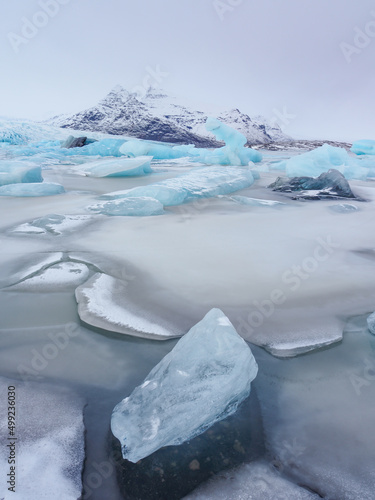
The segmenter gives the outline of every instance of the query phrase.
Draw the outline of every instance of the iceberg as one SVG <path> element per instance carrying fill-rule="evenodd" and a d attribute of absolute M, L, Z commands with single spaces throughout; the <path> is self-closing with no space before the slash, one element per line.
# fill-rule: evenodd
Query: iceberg
<path fill-rule="evenodd" d="M 120 153 L 124 155 L 132 157 L 145 156 L 151 156 L 156 160 L 167 160 L 180 158 L 184 157 L 195 156 L 195 145 L 187 145 L 173 146 L 145 140 L 134 139 L 126 142 L 120 147 Z"/>
<path fill-rule="evenodd" d="M 368 328 L 371 333 L 375 335 L 375 312 L 368 316 L 367 321 Z"/>
<path fill-rule="evenodd" d="M 139 198 L 152 198 L 158 201 L 163 206 L 174 206 L 197 199 L 210 197 L 227 194 L 246 188 L 252 185 L 254 181 L 253 175 L 250 169 L 246 167 L 204 167 L 195 169 L 185 174 L 153 184 L 138 187 L 123 191 L 112 192 L 102 196 L 102 198 L 112 200 L 124 198 L 133 199 L 128 205 L 130 208 L 132 203 L 137 203 Z M 102 203 L 89 207 L 90 209 L 102 213 L 106 213 L 112 207 Z M 136 210 L 133 215 L 137 215 Z"/>
<path fill-rule="evenodd" d="M 41 174 L 41 167 L 37 166 L 33 163 L 29 162 L 15 161 L 0 161 L 0 186 L 11 184 L 24 183 L 35 183 L 44 182 Z"/>
<path fill-rule="evenodd" d="M 301 154 L 273 165 L 271 167 L 278 170 L 285 170 L 287 177 L 310 176 L 315 177 L 333 168 L 339 171 L 344 175 L 346 179 L 351 179 L 366 180 L 369 173 L 369 169 L 363 166 L 357 158 L 352 158 L 344 148 L 335 147 L 325 144 L 324 145 L 306 153 Z"/>
<path fill-rule="evenodd" d="M 38 183 L 24 183 L 10 184 L 0 187 L 0 196 L 30 197 L 48 196 L 60 194 L 64 193 L 66 191 L 62 185 L 55 183 L 43 182 Z"/>
<path fill-rule="evenodd" d="M 154 198 L 143 196 L 131 197 L 119 199 L 115 199 L 115 200 L 90 206 L 90 210 L 95 211 L 103 215 L 114 216 L 152 216 L 161 215 L 165 213 L 163 204 L 161 202 Z"/>
<path fill-rule="evenodd" d="M 355 142 L 354 142 L 351 149 L 352 152 L 358 155 L 375 155 L 375 140 L 360 140 Z"/>
<path fill-rule="evenodd" d="M 123 280 L 118 279 L 103 273 L 96 273 L 91 279 L 76 289 L 75 295 L 78 305 L 78 314 L 83 322 L 92 326 L 108 331 L 120 333 L 138 337 L 160 340 L 165 340 L 183 336 L 186 331 L 182 331 L 162 318 L 132 303 L 130 295 L 127 289 L 127 283 Z"/>
<path fill-rule="evenodd" d="M 212 309 L 205 317 L 188 332 L 148 375 L 142 385 L 138 386 L 131 395 L 119 403 L 112 413 L 111 426 L 112 432 L 121 443 L 123 458 L 135 463 L 164 446 L 181 444 L 201 434 L 215 423 L 235 413 L 238 407 L 250 394 L 251 382 L 257 376 L 258 367 L 250 349 L 244 340 L 240 337 L 227 317 L 218 309 Z"/>
<path fill-rule="evenodd" d="M 145 175 L 152 172 L 151 165 L 152 156 L 141 156 L 136 158 L 120 158 L 100 160 L 88 163 L 84 166 L 86 175 L 93 177 L 116 177 L 139 176 Z"/>
<path fill-rule="evenodd" d="M 297 177 L 289 179 L 289 178 L 278 177 L 275 182 L 268 186 L 270 188 L 274 191 L 289 193 L 300 192 L 299 195 L 294 196 L 294 199 L 302 198 L 313 199 L 356 198 L 352 191 L 348 182 L 342 174 L 337 169 L 331 169 L 327 172 L 323 173 L 316 178 L 310 177 Z"/>

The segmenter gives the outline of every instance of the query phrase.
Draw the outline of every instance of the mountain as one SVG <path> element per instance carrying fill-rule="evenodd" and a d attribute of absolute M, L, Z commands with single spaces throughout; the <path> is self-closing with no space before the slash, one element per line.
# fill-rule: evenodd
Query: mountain
<path fill-rule="evenodd" d="M 50 119 L 47 123 L 66 128 L 102 132 L 117 135 L 124 135 L 142 139 L 184 144 L 194 144 L 199 147 L 216 147 L 220 145 L 205 128 L 205 123 L 208 116 L 213 116 L 243 133 L 247 138 L 249 145 L 270 143 L 290 140 L 276 124 L 271 124 L 263 117 L 251 118 L 237 109 L 221 112 L 211 113 L 195 110 L 191 107 L 181 103 L 175 98 L 158 89 L 151 88 L 141 97 L 134 93 L 129 92 L 121 86 L 116 86 L 109 94 L 94 107 L 70 116 L 62 115 Z"/>

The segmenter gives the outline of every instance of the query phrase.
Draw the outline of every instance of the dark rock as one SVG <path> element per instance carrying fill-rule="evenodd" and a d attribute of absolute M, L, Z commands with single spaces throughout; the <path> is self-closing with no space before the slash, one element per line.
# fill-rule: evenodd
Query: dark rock
<path fill-rule="evenodd" d="M 235 467 L 244 462 L 259 458 L 264 453 L 263 434 L 259 407 L 254 388 L 250 396 L 244 401 L 235 414 L 222 421 L 218 422 L 204 433 L 178 446 L 169 446 L 162 448 L 135 464 L 122 458 L 120 442 L 111 434 L 111 462 L 115 464 L 120 489 L 125 499 L 130 500 L 179 500 L 215 474 L 225 469 Z"/>
<path fill-rule="evenodd" d="M 61 147 L 69 149 L 72 148 L 82 147 L 97 141 L 94 139 L 89 139 L 86 137 L 80 137 L 76 138 L 72 136 L 69 136 L 67 140 L 63 143 Z"/>
<path fill-rule="evenodd" d="M 275 182 L 268 186 L 271 190 L 287 193 L 300 192 L 300 194 L 292 198 L 297 199 L 301 198 L 314 200 L 317 199 L 356 198 L 352 191 L 348 182 L 342 174 L 337 169 L 331 169 L 327 172 L 323 172 L 318 178 L 308 177 L 295 177 L 290 179 L 286 177 L 278 177 Z M 316 191 L 313 193 L 310 191 Z"/>

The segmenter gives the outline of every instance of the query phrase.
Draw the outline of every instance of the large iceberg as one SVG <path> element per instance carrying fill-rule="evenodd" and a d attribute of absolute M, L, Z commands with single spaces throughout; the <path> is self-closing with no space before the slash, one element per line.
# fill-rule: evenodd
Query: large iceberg
<path fill-rule="evenodd" d="M 234 413 L 241 402 L 249 396 L 252 379 L 256 377 L 258 369 L 257 364 L 246 342 L 240 337 L 227 317 L 218 309 L 212 309 L 205 317 L 188 332 L 148 375 L 142 385 L 137 387 L 130 396 L 121 401 L 114 409 L 111 421 L 112 432 L 121 442 L 123 458 L 135 463 L 139 460 L 150 455 L 161 447 L 180 444 L 202 433 L 215 423 Z"/>
<path fill-rule="evenodd" d="M 41 168 L 35 164 L 31 162 L 13 161 L 6 161 L 4 160 L 0 162 L 0 186 L 11 184 L 22 183 L 36 183 L 44 181 L 41 174 Z"/>
<path fill-rule="evenodd" d="M 358 155 L 375 155 L 375 140 L 360 140 L 355 142 L 354 142 L 351 149 L 352 152 Z"/>
<path fill-rule="evenodd" d="M 177 205 L 197 199 L 210 197 L 227 194 L 246 188 L 252 185 L 254 181 L 253 175 L 250 169 L 246 167 L 205 167 L 195 169 L 185 174 L 153 184 L 133 188 L 128 190 L 109 193 L 101 197 L 110 200 L 117 200 L 123 198 L 134 199 L 124 206 L 126 210 L 131 210 L 132 203 L 139 204 L 137 200 L 144 198 L 157 200 L 163 206 L 172 206 Z M 88 208 L 103 213 L 109 214 L 109 210 L 117 210 L 116 207 L 102 202 Z M 132 215 L 142 215 L 143 206 L 142 203 L 139 207 L 140 212 L 133 211 Z M 148 213 L 145 215 L 153 215 Z"/>
<path fill-rule="evenodd" d="M 214 118 L 208 118 L 206 124 L 206 128 L 215 135 L 217 139 L 225 142 L 225 146 L 212 150 L 201 148 L 197 148 L 193 145 L 187 145 L 173 146 L 149 141 L 131 140 L 124 143 L 120 148 L 120 152 L 125 155 L 137 156 L 142 155 L 150 155 L 159 160 L 166 159 L 174 159 L 184 157 L 188 157 L 195 161 L 211 165 L 217 164 L 222 165 L 243 166 L 248 165 L 250 161 L 255 162 L 261 161 L 262 156 L 259 152 L 245 146 L 247 139 L 243 134 Z"/>
<path fill-rule="evenodd" d="M 10 184 L 0 187 L 0 196 L 30 197 L 48 196 L 60 194 L 64 193 L 66 191 L 62 185 L 55 183 L 43 182 L 38 183 L 26 183 Z"/>
<path fill-rule="evenodd" d="M 355 179 L 364 180 L 368 177 L 369 171 L 357 158 L 352 158 L 344 148 L 335 147 L 325 144 L 324 145 L 306 153 L 301 154 L 272 165 L 272 168 L 279 170 L 285 170 L 287 177 L 310 176 L 315 177 L 333 168 L 340 171 L 347 179 Z"/>
<path fill-rule="evenodd" d="M 138 176 L 145 175 L 152 172 L 150 163 L 152 159 L 152 156 L 142 156 L 135 158 L 113 158 L 95 161 L 85 164 L 84 168 L 87 176 L 94 177 L 117 177 Z"/>

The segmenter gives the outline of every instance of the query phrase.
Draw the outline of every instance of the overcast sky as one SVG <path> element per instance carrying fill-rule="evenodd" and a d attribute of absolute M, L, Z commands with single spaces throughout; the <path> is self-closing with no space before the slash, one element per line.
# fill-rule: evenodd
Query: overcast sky
<path fill-rule="evenodd" d="M 57 114 L 77 112 L 94 105 L 118 83 L 131 90 L 143 84 L 144 79 L 151 73 L 149 80 L 168 91 L 193 101 L 218 105 L 225 108 L 237 107 L 251 116 L 260 114 L 277 120 L 285 132 L 296 137 L 352 140 L 375 137 L 375 4 L 372 0 L 203 0 L 18 0 L 14 2 L 3 2 L 0 23 L 1 44 L 0 115 L 36 119 L 43 119 Z M 47 13 L 41 8 L 44 2 Z"/>

